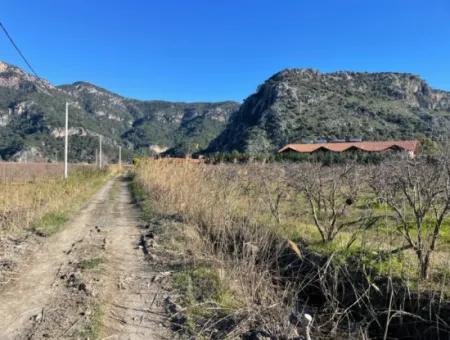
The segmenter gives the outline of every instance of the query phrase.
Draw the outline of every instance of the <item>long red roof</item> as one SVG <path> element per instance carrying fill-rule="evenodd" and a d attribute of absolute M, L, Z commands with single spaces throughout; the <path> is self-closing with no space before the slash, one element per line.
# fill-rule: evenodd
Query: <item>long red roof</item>
<path fill-rule="evenodd" d="M 379 152 L 388 150 L 397 147 L 406 151 L 416 152 L 419 146 L 419 142 L 415 140 L 410 140 L 408 141 L 375 141 L 351 142 L 329 143 L 305 144 L 289 144 L 280 149 L 278 152 L 282 152 L 290 150 L 302 153 L 310 153 L 320 149 L 324 149 L 335 152 L 342 152 L 347 150 L 351 148 L 355 148 L 363 151 L 372 152 Z"/>

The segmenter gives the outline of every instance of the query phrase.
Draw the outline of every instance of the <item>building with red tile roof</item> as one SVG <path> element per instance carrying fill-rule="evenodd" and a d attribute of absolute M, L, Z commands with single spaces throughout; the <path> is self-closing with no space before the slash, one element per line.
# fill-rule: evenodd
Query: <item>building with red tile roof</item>
<path fill-rule="evenodd" d="M 410 140 L 408 141 L 370 141 L 348 142 L 326 143 L 304 144 L 289 144 L 285 146 L 278 151 L 280 153 L 289 152 L 308 153 L 312 153 L 320 150 L 324 151 L 339 152 L 343 152 L 353 150 L 358 150 L 366 152 L 382 152 L 390 150 L 398 150 L 407 152 L 410 156 L 414 157 L 419 150 L 420 144 L 417 140 Z"/>

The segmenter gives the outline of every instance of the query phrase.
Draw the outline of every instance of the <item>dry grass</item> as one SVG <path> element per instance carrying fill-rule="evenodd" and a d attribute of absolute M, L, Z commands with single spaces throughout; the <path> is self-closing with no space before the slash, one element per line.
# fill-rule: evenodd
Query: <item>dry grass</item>
<path fill-rule="evenodd" d="M 252 209 L 250 197 L 243 195 L 253 184 L 242 185 L 238 178 L 244 178 L 249 174 L 247 169 L 223 167 L 214 167 L 186 162 L 161 161 L 142 161 L 136 168 L 136 181 L 152 198 L 151 203 L 153 212 L 183 219 L 182 227 L 170 227 L 168 231 L 172 236 L 169 247 L 180 256 L 185 257 L 185 267 L 189 275 L 183 272 L 183 284 L 189 286 L 191 280 L 195 280 L 196 266 L 208 266 L 212 278 L 218 278 L 221 293 L 206 301 L 189 299 L 191 318 L 197 321 L 197 327 L 189 326 L 190 330 L 201 336 L 210 337 L 215 332 L 226 329 L 228 338 L 241 335 L 243 331 L 255 327 L 277 336 L 289 335 L 294 336 L 301 331 L 287 321 L 291 310 L 292 295 L 286 287 L 279 287 L 272 279 L 273 269 L 276 265 L 277 256 L 272 253 L 283 250 L 285 244 L 268 228 L 259 228 L 257 224 L 264 209 Z M 266 214 L 268 219 L 273 219 Z"/>
<path fill-rule="evenodd" d="M 217 165 L 193 164 L 189 162 L 179 162 L 144 160 L 136 165 L 136 183 L 143 187 L 151 201 L 153 211 L 168 216 L 175 216 L 185 224 L 182 230 L 185 240 L 177 238 L 172 246 L 187 254 L 192 254 L 193 260 L 186 263 L 208 263 L 220 274 L 223 270 L 227 275 L 220 275 L 237 303 L 227 316 L 236 323 L 230 334 L 236 335 L 247 327 L 256 327 L 274 336 L 294 336 L 305 331 L 304 309 L 317 307 L 315 323 L 316 339 L 323 333 L 335 336 L 366 338 L 370 327 L 376 324 L 382 336 L 387 315 L 399 317 L 406 324 L 405 310 L 416 311 L 405 305 L 405 301 L 415 301 L 418 306 L 428 302 L 428 294 L 439 297 L 445 303 L 447 275 L 442 266 L 448 264 L 449 254 L 441 251 L 435 255 L 432 279 L 426 282 L 417 280 L 417 264 L 411 251 L 379 257 L 402 244 L 401 239 L 385 218 L 381 218 L 373 228 L 361 232 L 357 224 L 343 230 L 333 241 L 324 244 L 308 212 L 307 201 L 290 181 L 301 168 L 275 164 Z M 299 257 L 287 244 L 288 238 L 297 242 Z M 360 197 L 364 202 L 374 200 L 370 193 L 363 191 Z M 373 208 L 375 213 L 386 218 L 383 206 Z M 387 307 L 385 302 L 390 293 L 394 297 Z M 425 308 L 433 320 L 431 304 Z M 445 240 L 441 240 L 439 249 L 445 249 Z M 439 321 L 433 321 L 440 327 L 448 327 Z M 351 218 L 359 210 L 352 208 Z M 298 322 L 288 321 L 294 315 Z M 418 294 L 408 290 L 411 286 Z M 368 169 L 361 169 L 361 176 Z M 201 327 L 202 335 L 207 331 Z M 200 317 L 203 326 L 206 321 Z M 416 320 L 411 316 L 410 323 Z M 423 286 L 419 291 L 417 284 Z M 448 306 L 443 309 L 448 313 Z"/>
<path fill-rule="evenodd" d="M 44 218 L 39 226 L 52 225 L 65 222 L 68 213 L 77 209 L 82 202 L 97 189 L 107 176 L 108 171 L 100 172 L 90 167 L 82 166 L 72 167 L 69 179 L 65 181 L 61 176 L 62 166 L 58 164 L 34 164 L 2 163 L 1 167 L 4 175 L 3 180 L 0 184 L 0 236 L 22 231 L 38 226 L 36 222 Z M 47 233 L 44 226 L 43 233 Z"/>
<path fill-rule="evenodd" d="M 5 184 L 29 182 L 40 181 L 52 178 L 54 179 L 63 177 L 64 163 L 29 163 L 7 162 L 0 162 L 0 183 L 5 183 Z M 92 168 L 95 166 L 88 164 L 69 164 L 69 171 L 76 171 L 85 168 Z"/>

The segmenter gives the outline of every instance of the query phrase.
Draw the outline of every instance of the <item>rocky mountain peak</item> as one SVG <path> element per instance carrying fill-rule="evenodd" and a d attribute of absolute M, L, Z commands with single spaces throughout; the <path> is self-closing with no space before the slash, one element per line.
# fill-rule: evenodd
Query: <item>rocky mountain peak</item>
<path fill-rule="evenodd" d="M 4 62 L 0 60 L 0 86 L 3 87 L 18 89 L 36 89 L 45 90 L 54 89 L 54 86 L 47 81 L 25 72 L 21 69 L 17 67 Z"/>
<path fill-rule="evenodd" d="M 274 75 L 258 88 L 258 92 L 262 92 L 268 97 L 279 97 L 287 96 L 293 99 L 304 98 L 309 98 L 311 92 L 334 91 L 336 95 L 352 95 L 357 96 L 368 94 L 381 98 L 390 97 L 394 99 L 405 100 L 409 105 L 419 108 L 439 108 L 446 109 L 449 107 L 450 93 L 443 91 L 435 91 L 420 77 L 411 73 L 379 72 L 374 73 L 362 72 L 341 71 L 330 73 L 322 73 L 316 70 L 310 69 L 286 69 Z"/>
<path fill-rule="evenodd" d="M 113 97 L 124 98 L 119 95 L 105 89 L 101 87 L 85 81 L 78 81 L 71 84 L 58 86 L 59 88 L 75 96 L 92 95 L 104 96 Z"/>
<path fill-rule="evenodd" d="M 277 73 L 270 78 L 269 81 L 288 81 L 291 79 L 304 79 L 306 80 L 319 77 L 322 74 L 317 70 L 309 68 L 287 68 Z"/>

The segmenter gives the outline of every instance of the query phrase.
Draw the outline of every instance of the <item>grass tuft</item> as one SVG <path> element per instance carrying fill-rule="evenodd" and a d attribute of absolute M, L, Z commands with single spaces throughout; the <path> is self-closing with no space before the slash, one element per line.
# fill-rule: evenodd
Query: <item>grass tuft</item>
<path fill-rule="evenodd" d="M 83 270 L 90 270 L 95 269 L 98 267 L 103 263 L 104 259 L 102 258 L 89 258 L 91 259 L 86 259 L 82 260 L 79 264 L 79 268 Z"/>
<path fill-rule="evenodd" d="M 46 237 L 50 236 L 55 233 L 62 229 L 63 225 L 69 220 L 68 215 L 63 212 L 51 212 L 44 215 L 40 220 L 33 224 L 32 229 L 39 235 Z"/>
<path fill-rule="evenodd" d="M 79 332 L 77 339 L 86 339 L 93 340 L 100 339 L 102 326 L 102 321 L 104 317 L 104 311 L 101 305 L 96 305 L 93 309 L 92 313 L 89 317 L 88 323 L 85 325 L 84 329 Z"/>

